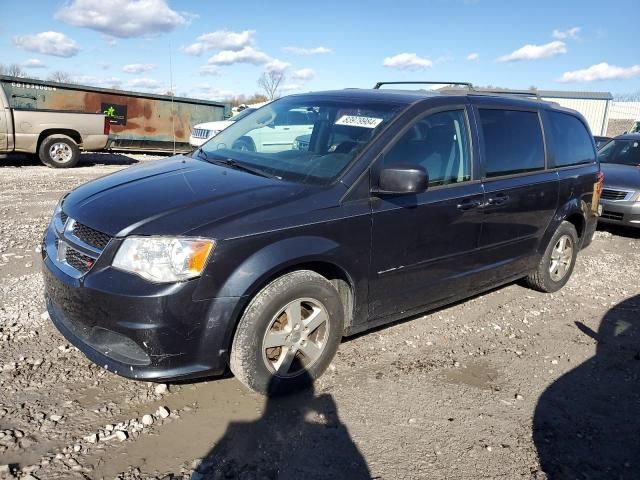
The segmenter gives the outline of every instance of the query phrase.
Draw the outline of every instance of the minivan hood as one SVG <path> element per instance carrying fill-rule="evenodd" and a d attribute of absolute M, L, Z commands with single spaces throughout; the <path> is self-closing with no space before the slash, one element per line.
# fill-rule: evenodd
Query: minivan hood
<path fill-rule="evenodd" d="M 640 190 L 640 167 L 636 166 L 625 165 L 603 162 L 601 165 L 601 169 L 604 174 L 604 187 L 615 187 L 626 188 L 632 190 Z"/>
<path fill-rule="evenodd" d="M 153 235 L 180 235 L 199 227 L 267 208 L 272 204 L 285 203 L 306 189 L 303 185 L 263 177 L 180 155 L 168 159 L 135 166 L 85 184 L 74 190 L 63 201 L 63 212 L 85 225 L 113 236 L 122 236 L 130 234 Z"/>

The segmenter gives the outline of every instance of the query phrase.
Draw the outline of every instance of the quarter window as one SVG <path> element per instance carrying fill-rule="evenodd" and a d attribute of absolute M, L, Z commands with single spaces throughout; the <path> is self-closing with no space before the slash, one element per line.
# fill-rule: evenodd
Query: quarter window
<path fill-rule="evenodd" d="M 388 167 L 394 165 L 420 165 L 428 172 L 430 186 L 445 185 L 469 180 L 471 175 L 468 134 L 466 124 L 466 118 L 464 110 L 457 110 L 437 113 L 418 120 L 409 129 L 397 142 L 385 156 L 383 160 L 383 167 Z"/>
<path fill-rule="evenodd" d="M 543 138 L 538 114 L 534 112 L 496 109 L 479 109 L 485 147 L 485 177 L 492 177 L 529 172 L 544 169 L 545 163 Z"/>
<path fill-rule="evenodd" d="M 581 121 L 572 115 L 558 112 L 549 112 L 548 115 L 553 143 L 554 149 L 554 166 L 558 167 L 590 163 L 595 162 L 595 153 L 591 136 Z"/>

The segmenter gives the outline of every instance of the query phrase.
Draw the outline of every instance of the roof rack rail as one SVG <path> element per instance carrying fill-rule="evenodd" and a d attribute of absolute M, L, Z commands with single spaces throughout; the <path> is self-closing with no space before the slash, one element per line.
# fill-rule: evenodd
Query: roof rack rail
<path fill-rule="evenodd" d="M 466 87 L 469 91 L 474 90 L 473 85 L 469 82 L 451 82 L 429 81 L 394 81 L 390 82 L 377 82 L 373 88 L 378 90 L 383 85 L 387 85 L 420 84 L 450 85 L 460 85 Z"/>
<path fill-rule="evenodd" d="M 502 95 L 527 96 L 535 97 L 539 100 L 543 99 L 542 98 L 537 90 L 520 90 L 502 89 L 480 88 L 474 88 L 475 92 L 482 94 L 482 93 Z"/>

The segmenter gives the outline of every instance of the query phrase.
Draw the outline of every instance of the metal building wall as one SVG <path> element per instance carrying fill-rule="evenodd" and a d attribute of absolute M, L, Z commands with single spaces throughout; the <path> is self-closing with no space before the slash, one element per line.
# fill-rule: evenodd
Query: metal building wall
<path fill-rule="evenodd" d="M 584 99 L 549 97 L 542 97 L 544 100 L 557 103 L 561 106 L 575 110 L 581 113 L 586 119 L 593 135 L 605 135 L 607 128 L 607 119 L 608 113 L 607 105 L 611 100 L 599 99 Z"/>

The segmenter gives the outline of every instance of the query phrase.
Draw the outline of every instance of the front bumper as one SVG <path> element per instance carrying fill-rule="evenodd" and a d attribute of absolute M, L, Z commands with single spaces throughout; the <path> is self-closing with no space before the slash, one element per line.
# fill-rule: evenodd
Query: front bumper
<path fill-rule="evenodd" d="M 172 284 L 153 284 L 133 275 L 115 270 L 98 260 L 93 268 L 86 274 L 76 278 L 59 266 L 53 251 L 55 231 L 51 226 L 46 233 L 43 251 L 45 294 L 48 312 L 54 324 L 64 336 L 93 362 L 121 376 L 143 380 L 162 381 L 218 375 L 224 372 L 228 364 L 228 348 L 233 330 L 233 315 L 240 299 L 236 297 L 227 297 L 205 300 L 193 300 L 199 279 Z M 112 254 L 108 245 L 102 255 Z"/>
<path fill-rule="evenodd" d="M 600 202 L 602 206 L 602 213 L 599 219 L 599 222 L 626 226 L 640 228 L 640 202 L 634 201 L 613 201 L 601 199 Z"/>

